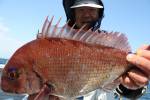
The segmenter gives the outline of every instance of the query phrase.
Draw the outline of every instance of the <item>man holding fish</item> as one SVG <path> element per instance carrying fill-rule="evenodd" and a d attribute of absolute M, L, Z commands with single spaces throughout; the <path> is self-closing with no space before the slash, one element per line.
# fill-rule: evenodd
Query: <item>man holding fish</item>
<path fill-rule="evenodd" d="M 146 85 L 147 85 L 150 78 L 150 46 L 148 45 L 144 45 L 138 49 L 136 53 L 137 54 L 128 54 L 126 58 L 128 58 L 126 59 L 137 67 L 132 69 L 127 73 L 120 78 L 121 82 L 121 84 L 116 90 L 117 94 L 121 95 L 128 98 L 137 98 L 141 96 L 144 90 Z M 71 1 L 67 0 L 63 0 L 63 4 L 67 18 L 67 19 L 69 22 L 68 24 L 70 27 L 74 25 L 75 23 L 75 28 L 77 29 L 83 27 L 81 26 L 85 25 L 84 30 L 87 30 L 91 28 L 94 31 L 100 28 L 101 22 L 104 16 L 104 6 L 102 1 L 100 0 L 73 0 Z M 86 96 L 81 98 L 91 98 L 93 100 L 91 97 L 95 98 L 94 96 L 99 96 L 100 98 L 100 94 L 98 95 L 96 94 L 100 92 L 94 91 L 96 92 L 92 94 L 93 96 Z M 99 30 L 97 31 L 101 31 L 103 30 Z M 86 100 L 88 99 L 84 99 Z"/>
<path fill-rule="evenodd" d="M 71 100 L 75 99 L 80 100 L 104 100 L 108 99 L 112 100 L 112 93 L 106 93 L 106 91 L 110 91 L 115 89 L 115 93 L 123 96 L 128 98 L 135 99 L 142 95 L 148 82 L 150 78 L 150 46 L 145 45 L 137 50 L 136 54 L 127 53 L 131 52 L 126 37 L 122 34 L 116 33 L 118 32 L 110 33 L 106 32 L 99 29 L 104 15 L 104 6 L 101 0 L 63 0 L 63 3 L 67 18 L 68 23 L 62 28 L 58 28 L 58 24 L 51 26 L 53 17 L 50 22 L 47 18 L 43 26 L 42 32 L 38 34 L 38 38 L 26 44 L 17 50 L 7 63 L 3 71 L 2 77 L 2 81 L 1 86 L 3 91 L 15 93 L 19 94 L 23 93 L 27 93 L 30 95 L 28 99 L 31 100 L 47 100 L 45 99 L 55 100 L 64 99 Z"/>
<path fill-rule="evenodd" d="M 115 89 L 115 93 L 116 93 L 119 95 L 126 97 L 130 99 L 134 99 L 138 98 L 143 95 L 143 94 L 146 89 L 146 85 L 147 85 L 150 78 L 150 46 L 146 45 L 141 46 L 134 55 L 133 53 L 127 55 L 126 60 L 135 65 L 137 67 L 135 67 L 131 69 L 125 74 L 120 78 L 121 84 Z M 97 31 L 106 33 L 104 32 L 106 31 L 100 30 L 100 28 L 101 22 L 104 16 L 104 6 L 101 0 L 63 0 L 63 4 L 67 19 L 68 23 L 68 27 L 74 27 L 74 29 L 80 29 L 82 26 L 82 29 L 86 31 L 90 29 L 93 31 Z M 98 89 L 94 91 L 89 93 L 89 94 L 79 97 L 78 100 L 104 100 L 108 99 L 112 100 L 113 92 L 110 96 L 110 93 L 106 93 L 102 91 L 99 89 Z"/>

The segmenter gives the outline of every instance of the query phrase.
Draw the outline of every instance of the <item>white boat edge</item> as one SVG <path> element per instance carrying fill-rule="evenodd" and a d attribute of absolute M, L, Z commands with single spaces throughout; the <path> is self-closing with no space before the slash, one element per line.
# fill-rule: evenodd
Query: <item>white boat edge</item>
<path fill-rule="evenodd" d="M 4 64 L 0 64 L 0 74 L 1 74 L 3 69 L 5 65 Z"/>

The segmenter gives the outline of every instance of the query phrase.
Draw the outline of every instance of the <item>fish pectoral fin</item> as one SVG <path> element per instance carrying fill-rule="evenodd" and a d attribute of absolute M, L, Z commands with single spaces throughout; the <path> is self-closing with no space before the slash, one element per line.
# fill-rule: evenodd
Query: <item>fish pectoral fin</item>
<path fill-rule="evenodd" d="M 52 93 L 53 89 L 53 87 L 49 86 L 51 85 L 45 84 L 41 89 L 37 95 L 34 99 L 35 100 L 46 100 L 46 98 L 50 98 L 51 97 L 52 98 L 54 96 L 48 95 Z M 56 100 L 57 100 L 57 99 L 56 98 Z"/>
<path fill-rule="evenodd" d="M 102 89 L 107 92 L 114 90 L 120 83 L 120 81 L 121 80 L 117 79 L 113 81 L 105 84 L 102 86 Z"/>

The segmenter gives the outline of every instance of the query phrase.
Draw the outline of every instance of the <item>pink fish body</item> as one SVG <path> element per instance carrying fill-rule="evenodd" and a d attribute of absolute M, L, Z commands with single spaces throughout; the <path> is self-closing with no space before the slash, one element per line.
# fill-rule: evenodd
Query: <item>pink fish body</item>
<path fill-rule="evenodd" d="M 55 25 L 50 33 L 50 29 L 52 29 L 51 22 L 46 20 L 41 33 L 38 34 L 38 38 L 26 44 L 17 50 L 8 62 L 3 70 L 1 87 L 3 91 L 7 92 L 20 93 L 24 93 L 33 94 L 39 92 L 45 83 L 49 85 L 54 89 L 51 94 L 66 98 L 71 98 L 83 95 L 97 89 L 110 90 L 114 89 L 120 82 L 116 80 L 130 68 L 130 64 L 126 60 L 126 54 L 130 51 L 128 45 L 126 37 L 122 34 L 116 33 L 106 33 L 100 32 L 102 33 L 88 31 L 86 33 L 80 30 L 78 31 L 72 30 L 64 32 L 67 27 L 59 28 Z"/>

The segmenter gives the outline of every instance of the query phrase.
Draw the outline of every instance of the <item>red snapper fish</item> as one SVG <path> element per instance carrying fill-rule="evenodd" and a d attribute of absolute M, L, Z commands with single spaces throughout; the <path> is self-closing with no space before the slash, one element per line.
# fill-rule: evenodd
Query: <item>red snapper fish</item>
<path fill-rule="evenodd" d="M 126 55 L 130 52 L 130 48 L 128 44 L 127 39 L 125 35 L 117 32 L 111 32 L 109 33 L 101 31 L 101 32 L 97 31 L 93 32 L 91 30 L 83 31 L 83 27 L 78 30 L 74 30 L 73 27 L 69 28 L 67 24 L 62 27 L 58 27 L 60 20 L 56 25 L 52 26 L 53 17 L 50 22 L 47 17 L 42 29 L 42 32 L 38 34 L 36 39 L 24 45 L 15 52 L 9 60 L 3 70 L 2 76 L 1 85 L 3 91 L 8 92 L 20 94 L 23 93 L 34 94 L 40 92 L 45 85 L 50 88 L 49 94 L 64 98 L 75 98 L 79 96 L 84 95 L 88 93 L 97 89 L 107 90 L 105 91 L 113 90 L 116 86 L 120 84 L 119 77 L 129 70 L 131 68 L 131 64 L 126 61 Z"/>

